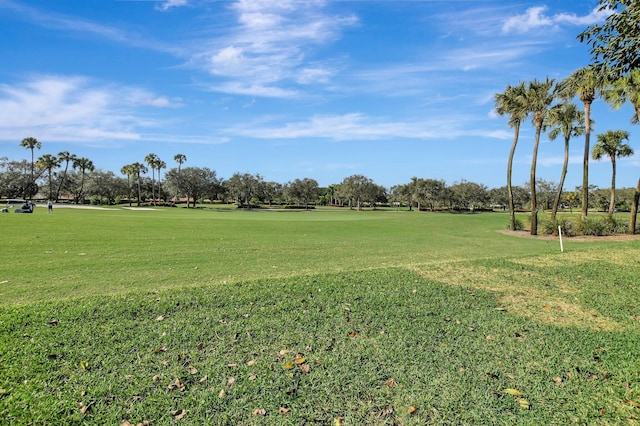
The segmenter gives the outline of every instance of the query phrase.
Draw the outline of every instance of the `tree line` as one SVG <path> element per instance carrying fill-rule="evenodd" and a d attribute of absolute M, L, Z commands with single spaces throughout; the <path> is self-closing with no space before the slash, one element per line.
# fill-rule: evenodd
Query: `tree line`
<path fill-rule="evenodd" d="M 409 182 L 387 188 L 360 174 L 345 177 L 341 182 L 321 188 L 315 179 L 303 178 L 284 183 L 266 181 L 260 174 L 236 173 L 227 179 L 220 178 L 215 171 L 205 167 L 184 167 L 188 156 L 177 153 L 173 158 L 176 166 L 167 170 L 167 163 L 153 153 L 148 154 L 143 160 L 124 165 L 120 170 L 122 176 L 95 168 L 91 160 L 64 151 L 57 154 L 43 154 L 36 159 L 35 152 L 43 147 L 37 139 L 30 137 L 22 140 L 20 144 L 31 152 L 31 161 L 0 158 L 0 198 L 47 199 L 74 203 L 175 205 L 180 203 L 192 208 L 205 201 L 233 203 L 242 208 L 251 208 L 263 205 L 294 206 L 307 209 L 315 205 L 346 206 L 354 209 L 373 208 L 381 205 L 420 210 L 452 210 L 505 209 L 512 202 L 515 209 L 521 211 L 529 207 L 530 191 L 527 185 L 495 188 L 491 189 L 482 184 L 464 180 L 448 185 L 443 180 L 413 177 Z M 557 198 L 561 184 L 537 178 L 535 187 L 537 208 L 542 210 L 573 209 L 577 206 L 580 190 L 561 192 L 561 198 Z M 588 189 L 589 208 L 609 209 L 611 200 L 607 190 L 591 185 Z M 616 189 L 616 207 L 625 210 L 632 204 L 634 189 Z"/>

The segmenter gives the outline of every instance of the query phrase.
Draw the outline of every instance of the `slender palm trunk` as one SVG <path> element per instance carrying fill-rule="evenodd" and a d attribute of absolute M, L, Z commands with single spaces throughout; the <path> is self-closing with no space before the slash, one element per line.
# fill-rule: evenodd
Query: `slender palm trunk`
<path fill-rule="evenodd" d="M 137 199 L 137 206 L 140 207 L 141 201 L 141 195 L 140 180 L 140 176 L 138 172 L 137 181 L 138 196 Z"/>
<path fill-rule="evenodd" d="M 615 209 L 615 191 L 616 169 L 616 162 L 615 155 L 611 157 L 612 167 L 612 171 L 611 192 L 610 201 L 609 212 L 609 216 L 613 216 Z"/>
<path fill-rule="evenodd" d="M 535 183 L 536 185 L 536 176 L 537 156 L 540 137 L 541 132 L 542 128 L 542 122 L 536 125 L 536 131 L 532 161 L 530 176 L 531 198 L 530 197 L 531 211 L 531 226 L 530 235 L 537 235 L 538 217 L 538 210 Z"/>
<path fill-rule="evenodd" d="M 551 215 L 551 219 L 552 223 L 556 222 L 557 211 L 558 211 L 563 189 L 564 182 L 566 177 L 568 167 L 569 155 L 569 146 L 570 136 L 565 136 L 564 159 L 563 166 L 559 183 L 558 188 L 552 209 Z M 557 230 L 554 226 L 553 236 L 557 234 Z"/>
<path fill-rule="evenodd" d="M 515 207 L 512 188 L 512 173 L 513 161 L 517 144 L 518 143 L 520 123 L 519 122 L 514 125 L 514 138 L 510 152 L 508 160 L 507 173 L 507 182 L 508 202 L 510 218 L 509 219 L 509 229 L 513 231 L 516 230 Z"/>
<path fill-rule="evenodd" d="M 634 196 L 631 212 L 629 230 L 629 234 L 635 234 L 636 228 L 636 224 L 638 208 L 638 205 L 640 201 L 640 178 L 639 178 Z"/>
<path fill-rule="evenodd" d="M 583 171 L 583 175 L 581 195 L 582 201 L 582 209 L 581 211 L 582 219 L 586 219 L 588 214 L 588 171 L 589 165 L 590 143 L 590 135 L 591 131 L 590 124 L 590 110 L 591 102 L 584 102 L 585 120 L 585 144 L 584 148 Z"/>
<path fill-rule="evenodd" d="M 154 207 L 156 205 L 155 190 L 155 170 L 152 166 L 152 191 L 153 203 Z"/>

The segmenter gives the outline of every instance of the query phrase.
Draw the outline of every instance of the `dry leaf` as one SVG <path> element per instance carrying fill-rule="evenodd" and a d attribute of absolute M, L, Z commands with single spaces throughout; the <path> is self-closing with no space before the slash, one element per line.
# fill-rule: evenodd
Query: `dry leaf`
<path fill-rule="evenodd" d="M 359 338 L 360 336 L 357 332 L 353 331 L 348 333 L 348 337 L 355 338 Z"/>
<path fill-rule="evenodd" d="M 166 318 L 162 315 L 161 315 L 157 317 L 156 320 L 157 321 L 162 321 Z"/>
<path fill-rule="evenodd" d="M 52 319 L 48 321 L 48 324 L 52 325 L 56 325 L 58 324 L 58 320 L 53 318 Z"/>
<path fill-rule="evenodd" d="M 386 386 L 391 387 L 395 386 L 396 384 L 395 380 L 393 378 L 389 378 L 385 383 Z"/>
<path fill-rule="evenodd" d="M 626 400 L 625 403 L 632 406 L 636 408 L 640 408 L 640 403 L 638 403 L 632 400 Z"/>
<path fill-rule="evenodd" d="M 343 426 L 343 417 L 336 417 L 338 418 L 334 419 L 334 426 Z"/>
<path fill-rule="evenodd" d="M 224 389 L 223 389 L 219 392 L 218 396 L 221 400 L 222 399 L 224 398 L 226 394 Z"/>
<path fill-rule="evenodd" d="M 226 365 L 229 367 L 232 368 L 238 367 L 238 364 L 236 363 L 230 363 Z"/>
<path fill-rule="evenodd" d="M 182 419 L 186 414 L 188 410 L 184 410 L 180 409 L 181 410 L 178 410 L 171 412 L 171 415 L 173 419 L 178 420 Z"/>
<path fill-rule="evenodd" d="M 281 355 L 285 355 L 289 353 L 291 351 L 284 349 L 280 351 L 279 354 Z"/>
<path fill-rule="evenodd" d="M 415 414 L 417 412 L 417 408 L 415 406 L 411 406 L 408 411 L 408 414 L 411 415 Z"/>
<path fill-rule="evenodd" d="M 160 380 L 160 377 L 157 375 L 154 375 L 152 379 L 155 383 L 156 382 Z"/>
<path fill-rule="evenodd" d="M 503 390 L 504 394 L 505 393 L 513 396 L 520 397 L 524 395 L 519 391 L 515 389 L 509 388 Z"/>
<path fill-rule="evenodd" d="M 199 351 L 203 350 L 204 346 L 204 344 L 202 343 L 198 343 L 197 348 Z"/>
<path fill-rule="evenodd" d="M 493 340 L 493 336 L 491 335 L 487 335 L 486 338 L 486 340 Z"/>
<path fill-rule="evenodd" d="M 256 361 L 255 360 L 251 360 L 247 362 L 247 364 L 248 366 L 252 366 L 256 364 Z"/>
<path fill-rule="evenodd" d="M 228 378 L 227 382 L 227 386 L 230 387 L 234 384 L 235 380 L 235 377 L 232 376 Z"/>
<path fill-rule="evenodd" d="M 203 383 L 207 381 L 208 380 L 208 376 L 206 375 L 200 379 L 199 382 L 199 383 Z"/>
<path fill-rule="evenodd" d="M 296 364 L 301 365 L 299 364 L 304 364 L 306 360 L 305 358 L 300 356 L 301 357 L 296 357 L 294 360 Z"/>
<path fill-rule="evenodd" d="M 284 413 L 285 414 L 290 412 L 290 409 L 285 407 L 280 407 L 279 410 L 280 413 Z"/>
<path fill-rule="evenodd" d="M 304 365 L 300 365 L 300 370 L 304 373 L 308 373 L 310 372 L 310 368 L 309 364 L 302 364 Z"/>
<path fill-rule="evenodd" d="M 89 365 L 87 361 L 82 360 L 81 362 L 80 360 L 79 366 L 81 370 L 87 370 L 89 369 Z"/>
<path fill-rule="evenodd" d="M 266 414 L 266 410 L 264 409 L 255 409 L 252 413 L 252 415 L 257 416 L 265 416 Z"/>
<path fill-rule="evenodd" d="M 255 375 L 250 375 L 249 378 L 250 381 L 252 381 L 256 380 L 257 376 Z"/>
<path fill-rule="evenodd" d="M 186 367 L 187 371 L 192 375 L 193 375 L 197 374 L 198 370 L 194 367 L 190 365 Z"/>
<path fill-rule="evenodd" d="M 521 398 L 517 399 L 517 400 L 521 408 L 526 410 L 530 409 L 530 405 L 529 402 L 525 399 Z"/>
<path fill-rule="evenodd" d="M 558 377 L 553 378 L 553 381 L 558 384 L 561 383 L 562 383 L 563 379 L 561 377 L 557 376 Z"/>
<path fill-rule="evenodd" d="M 288 361 L 284 364 L 283 368 L 286 370 L 290 370 L 294 368 L 294 363 L 292 361 Z"/>

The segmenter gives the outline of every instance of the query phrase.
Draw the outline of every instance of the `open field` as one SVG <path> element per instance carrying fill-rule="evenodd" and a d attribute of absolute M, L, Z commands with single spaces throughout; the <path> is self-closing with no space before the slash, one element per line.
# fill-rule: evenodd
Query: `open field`
<path fill-rule="evenodd" d="M 226 211 L 159 209 L 152 211 L 55 209 L 53 216 L 38 208 L 33 215 L 0 215 L 4 247 L 0 259 L 0 423 L 135 424 L 343 424 L 636 424 L 640 423 L 640 301 L 640 241 L 583 243 L 566 240 L 564 254 L 555 240 L 518 238 L 496 232 L 506 226 L 506 214 L 459 215 L 388 211 L 360 212 L 345 210 L 302 212 Z"/>

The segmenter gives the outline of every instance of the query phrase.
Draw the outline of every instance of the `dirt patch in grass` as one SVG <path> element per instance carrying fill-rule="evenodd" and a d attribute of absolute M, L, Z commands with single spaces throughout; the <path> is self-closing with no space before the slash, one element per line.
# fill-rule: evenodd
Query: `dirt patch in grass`
<path fill-rule="evenodd" d="M 603 236 L 579 236 L 569 237 L 563 236 L 563 240 L 570 242 L 620 242 L 631 241 L 640 239 L 640 234 L 615 234 L 617 235 Z M 512 236 L 535 239 L 546 240 L 558 240 L 559 237 L 545 234 L 531 235 L 529 230 L 516 231 L 506 230 L 500 230 L 499 233 Z"/>

